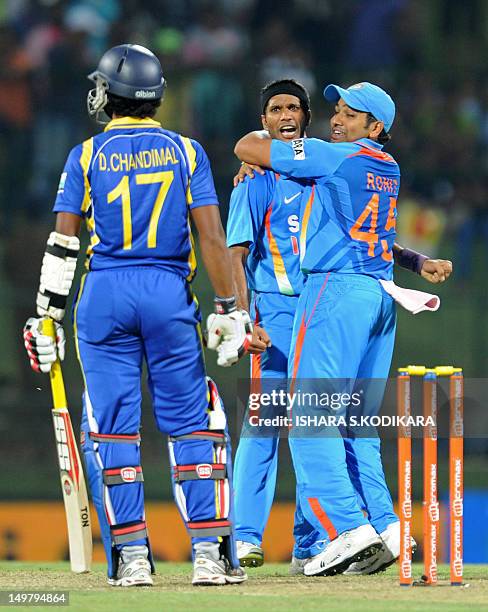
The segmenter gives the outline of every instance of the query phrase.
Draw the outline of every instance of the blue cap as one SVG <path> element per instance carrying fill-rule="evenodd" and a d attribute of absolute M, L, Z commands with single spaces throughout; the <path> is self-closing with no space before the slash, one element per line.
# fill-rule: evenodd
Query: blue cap
<path fill-rule="evenodd" d="M 325 99 L 331 102 L 335 102 L 342 98 L 347 105 L 356 110 L 371 113 L 378 120 L 383 122 L 387 132 L 389 131 L 393 123 L 395 116 L 395 105 L 391 97 L 384 90 L 377 86 L 368 82 L 362 82 L 350 86 L 349 88 L 345 89 L 337 85 L 328 85 L 324 90 L 324 95 Z"/>

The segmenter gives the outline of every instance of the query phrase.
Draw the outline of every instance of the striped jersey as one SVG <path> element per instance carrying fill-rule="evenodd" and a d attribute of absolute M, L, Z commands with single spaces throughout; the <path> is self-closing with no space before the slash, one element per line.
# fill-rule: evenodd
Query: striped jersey
<path fill-rule="evenodd" d="M 124 117 L 112 120 L 101 133 L 73 148 L 69 155 L 62 174 L 53 212 L 69 212 L 84 217 L 90 236 L 90 242 L 87 253 L 89 269 L 94 270 L 133 265 L 156 265 L 173 271 L 191 280 L 196 270 L 196 261 L 189 219 L 189 208 L 218 204 L 208 158 L 200 144 L 195 141 L 164 129 L 155 120 Z"/>
<path fill-rule="evenodd" d="M 381 145 L 367 138 L 349 143 L 330 143 L 313 138 L 296 140 L 289 143 L 273 140 L 271 147 L 271 164 L 274 170 L 289 177 L 313 179 L 315 186 L 311 197 L 303 203 L 301 214 L 300 254 L 302 271 L 306 274 L 317 272 L 359 273 L 382 279 L 390 280 L 393 275 L 393 257 L 392 250 L 396 234 L 396 206 L 400 183 L 399 167 L 392 156 L 382 151 Z"/>
<path fill-rule="evenodd" d="M 256 174 L 253 179 L 247 178 L 232 191 L 227 228 L 227 243 L 229 247 L 239 244 L 249 244 L 249 254 L 246 264 L 246 274 L 250 290 L 266 293 L 279 293 L 285 295 L 299 295 L 303 287 L 304 277 L 300 270 L 299 243 L 300 222 L 299 218 L 301 201 L 309 190 L 305 181 L 291 180 L 267 170 L 264 175 Z"/>

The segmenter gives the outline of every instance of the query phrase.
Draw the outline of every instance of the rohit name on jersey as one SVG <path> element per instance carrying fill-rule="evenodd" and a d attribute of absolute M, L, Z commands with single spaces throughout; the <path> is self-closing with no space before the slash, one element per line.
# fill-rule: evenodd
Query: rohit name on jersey
<path fill-rule="evenodd" d="M 165 166 L 168 164 L 178 164 L 179 160 L 176 156 L 174 147 L 163 147 L 159 149 L 142 150 L 135 153 L 111 153 L 108 157 L 101 151 L 98 156 L 98 169 L 101 171 L 127 172 L 131 170 L 142 169 Z"/>
<path fill-rule="evenodd" d="M 399 182 L 396 178 L 392 178 L 375 174 L 371 172 L 367 172 L 366 176 L 367 178 L 367 182 L 366 189 L 370 190 L 379 191 L 384 191 L 393 195 L 398 195 L 399 187 Z"/>

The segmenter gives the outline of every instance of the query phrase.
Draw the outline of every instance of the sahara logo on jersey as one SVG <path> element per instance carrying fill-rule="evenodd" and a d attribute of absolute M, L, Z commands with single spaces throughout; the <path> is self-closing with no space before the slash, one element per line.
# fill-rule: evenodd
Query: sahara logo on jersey
<path fill-rule="evenodd" d="M 298 233 L 300 230 L 300 226 L 299 219 L 298 215 L 294 214 L 293 215 L 289 215 L 287 219 L 288 224 L 288 228 L 291 233 Z"/>
<path fill-rule="evenodd" d="M 298 139 L 296 139 L 291 142 L 292 147 L 294 152 L 294 160 L 305 160 L 304 139 L 302 138 Z"/>

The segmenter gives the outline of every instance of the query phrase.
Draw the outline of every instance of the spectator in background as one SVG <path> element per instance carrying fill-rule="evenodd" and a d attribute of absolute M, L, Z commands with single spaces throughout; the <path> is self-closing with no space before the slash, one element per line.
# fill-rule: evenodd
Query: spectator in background
<path fill-rule="evenodd" d="M 373 71 L 395 67 L 398 61 L 395 40 L 395 32 L 394 23 L 397 16 L 408 0 L 358 0 L 352 4 L 352 12 L 349 33 L 348 53 L 345 59 L 351 69 L 362 71 L 366 70 Z M 375 35 L 370 35 L 373 27 Z"/>
<path fill-rule="evenodd" d="M 235 69 L 243 59 L 249 45 L 247 34 L 226 20 L 217 6 L 209 5 L 202 9 L 198 21 L 187 33 L 183 51 L 183 61 L 188 68 L 195 69 L 190 78 L 190 94 L 193 110 L 193 129 L 205 143 L 213 139 L 230 140 L 238 133 L 241 110 L 244 102 L 242 83 L 242 75 Z"/>
<path fill-rule="evenodd" d="M 87 36 L 86 41 L 87 50 L 95 57 L 98 57 L 102 51 L 106 48 L 111 26 L 119 17 L 121 13 L 121 4 L 120 0 L 70 0 L 65 13 L 65 23 L 68 29 L 72 31 L 85 31 Z"/>
<path fill-rule="evenodd" d="M 0 28 L 0 190 L 1 207 L 0 229 L 13 221 L 11 210 L 14 204 L 16 210 L 23 209 L 24 195 L 23 182 L 30 166 L 30 161 L 28 141 L 30 127 L 32 119 L 32 106 L 30 84 L 30 75 L 31 67 L 28 56 L 21 44 L 19 37 L 13 28 L 3 24 Z"/>
<path fill-rule="evenodd" d="M 82 139 L 88 128 L 85 106 L 82 102 L 86 91 L 85 78 L 94 63 L 87 44 L 87 30 L 90 24 L 81 22 L 71 27 L 64 26 L 58 42 L 50 49 L 44 70 L 38 74 L 37 86 L 39 91 L 37 112 L 33 133 L 33 164 L 30 188 L 31 212 L 35 215 L 46 214 L 46 203 L 53 199 L 59 171 L 69 150 L 70 143 Z"/>
<path fill-rule="evenodd" d="M 316 85 L 311 60 L 306 50 L 293 35 L 287 24 L 283 19 L 275 17 L 265 25 L 260 34 L 258 44 L 260 48 L 261 65 L 260 70 L 260 80 L 265 83 L 286 78 L 292 78 L 303 84 L 312 96 L 316 89 Z"/>

